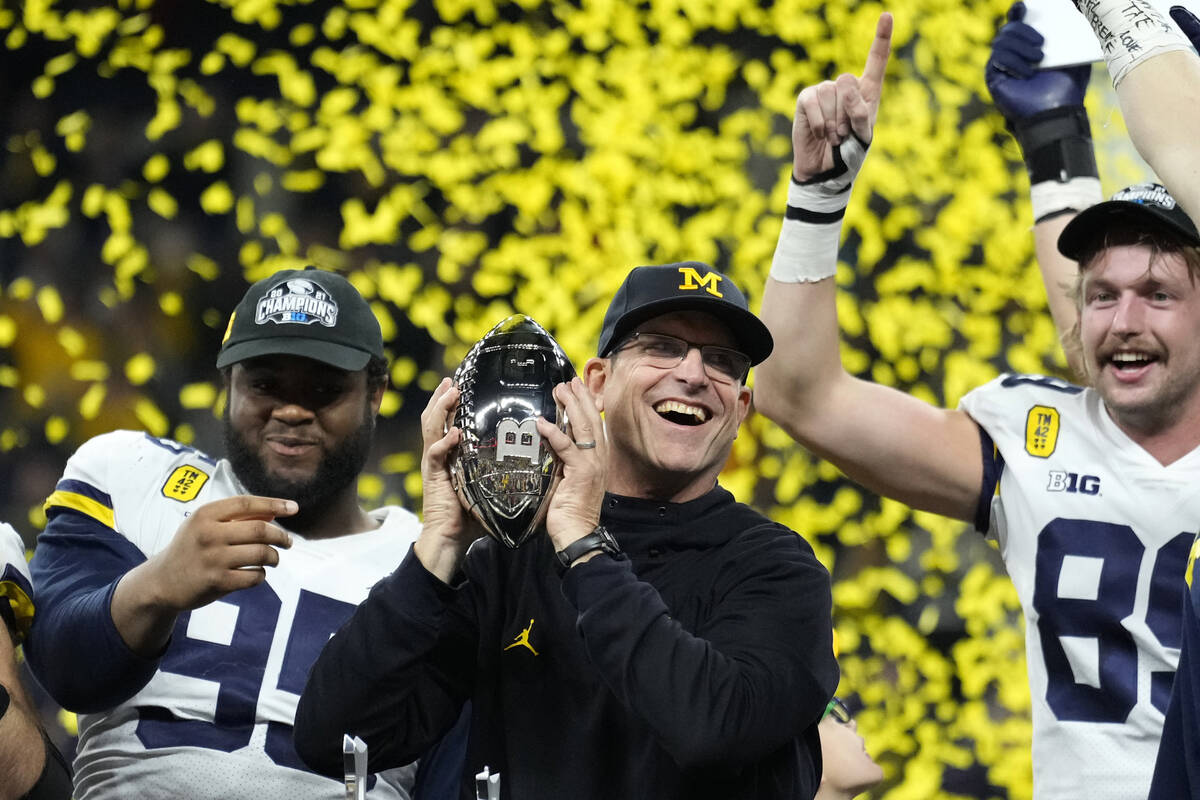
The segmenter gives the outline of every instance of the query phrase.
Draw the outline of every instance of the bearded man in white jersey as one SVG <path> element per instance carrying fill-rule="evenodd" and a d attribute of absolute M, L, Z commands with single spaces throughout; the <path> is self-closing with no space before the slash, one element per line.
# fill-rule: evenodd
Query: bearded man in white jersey
<path fill-rule="evenodd" d="M 1085 389 L 1041 376 L 1005 375 L 965 396 L 958 409 L 943 409 L 848 374 L 840 363 L 834 280 L 841 216 L 872 137 L 890 45 L 891 16 L 882 15 L 862 77 L 844 75 L 801 92 L 793 126 L 794 163 L 787 212 L 761 313 L 777 340 L 792 343 L 761 366 L 756 392 L 757 406 L 805 446 L 869 489 L 919 508 L 970 521 L 997 540 L 1024 607 L 1034 723 L 1034 795 L 1041 800 L 1102 800 L 1146 796 L 1178 652 L 1183 568 L 1200 506 L 1200 234 L 1162 186 L 1137 186 L 1066 221 L 1057 248 L 1079 264 L 1076 300 L 1081 363 L 1091 386 Z"/>
<path fill-rule="evenodd" d="M 228 461 L 143 432 L 117 431 L 90 439 L 73 455 L 46 506 L 48 522 L 31 563 L 38 612 L 27 644 L 34 673 L 60 704 L 81 714 L 74 796 L 83 800 L 137 796 L 224 800 L 334 796 L 344 790 L 339 782 L 311 773 L 300 761 L 291 742 L 295 707 L 309 669 L 324 643 L 414 541 L 420 527 L 414 515 L 395 506 L 366 511 L 357 504 L 357 476 L 365 464 L 386 382 L 386 363 L 379 325 L 365 300 L 346 279 L 331 272 L 312 269 L 281 271 L 252 285 L 232 315 L 217 361 L 228 395 L 224 424 Z M 414 767 L 369 777 L 368 798 L 409 798 Z"/>
<path fill-rule="evenodd" d="M 1181 6 L 1171 6 L 1169 14 L 1176 24 L 1172 25 L 1155 5 L 1144 0 L 1091 0 L 1077 5 L 1097 36 L 1132 139 L 1139 152 L 1190 214 L 1200 214 L 1200 148 L 1196 147 L 1195 132 L 1200 124 L 1200 60 L 1195 51 L 1200 48 L 1200 19 Z M 1175 800 L 1179 798 L 1200 798 L 1200 644 L 1200 582 L 1195 581 L 1195 563 L 1200 551 L 1200 536 L 1194 540 L 1183 577 L 1188 592 L 1182 610 L 1181 652 L 1149 794 L 1150 800 Z M 1181 412 L 1188 407 L 1180 384 Z"/>

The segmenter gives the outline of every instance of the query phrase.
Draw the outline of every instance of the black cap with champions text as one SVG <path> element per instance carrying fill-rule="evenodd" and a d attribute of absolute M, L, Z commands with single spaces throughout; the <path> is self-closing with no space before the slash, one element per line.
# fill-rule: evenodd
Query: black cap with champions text
<path fill-rule="evenodd" d="M 653 318 L 677 311 L 696 311 L 707 312 L 727 325 L 738 343 L 738 348 L 750 358 L 752 364 L 758 364 L 769 356 L 773 347 L 772 336 L 763 322 L 750 311 L 745 296 L 728 277 L 704 263 L 691 261 L 661 265 L 635 267 L 618 289 L 605 315 L 597 351 L 600 356 L 606 356 L 640 325 Z"/>
<path fill-rule="evenodd" d="M 1193 222 L 1164 187 L 1156 183 L 1144 183 L 1130 186 L 1114 194 L 1110 200 L 1096 204 L 1081 212 L 1064 227 L 1057 242 L 1059 252 L 1076 261 L 1102 246 L 1103 238 L 1115 223 L 1123 222 L 1136 228 L 1166 231 L 1192 246 L 1200 246 L 1200 233 Z"/>
<path fill-rule="evenodd" d="M 302 270 L 283 270 L 257 282 L 250 287 L 231 315 L 216 363 L 221 369 L 244 360 L 267 355 L 292 355 L 308 358 L 348 371 L 363 370 L 372 356 L 384 358 L 381 330 L 378 321 L 362 295 L 342 275 L 310 267 Z"/>

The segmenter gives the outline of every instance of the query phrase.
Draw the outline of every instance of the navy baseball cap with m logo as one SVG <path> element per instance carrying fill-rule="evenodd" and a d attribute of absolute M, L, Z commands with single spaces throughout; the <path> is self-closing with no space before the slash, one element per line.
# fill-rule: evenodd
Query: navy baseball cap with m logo
<path fill-rule="evenodd" d="M 677 311 L 699 311 L 709 313 L 728 326 L 738 343 L 738 349 L 750 358 L 752 364 L 758 364 L 769 356 L 773 347 L 773 340 L 767 327 L 750 311 L 744 293 L 726 276 L 703 262 L 690 261 L 661 265 L 636 267 L 628 275 L 615 294 L 605 315 L 597 350 L 598 356 L 605 357 L 641 324 L 653 318 Z"/>

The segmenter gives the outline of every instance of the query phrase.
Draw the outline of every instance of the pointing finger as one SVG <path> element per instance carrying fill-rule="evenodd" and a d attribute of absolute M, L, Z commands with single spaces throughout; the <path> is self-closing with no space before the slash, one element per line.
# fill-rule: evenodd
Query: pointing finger
<path fill-rule="evenodd" d="M 249 495 L 239 495 L 211 502 L 206 508 L 218 521 L 257 520 L 270 520 L 276 517 L 294 515 L 299 509 L 298 504 L 292 500 Z"/>
<path fill-rule="evenodd" d="M 893 27 L 893 19 L 891 13 L 883 12 L 878 20 L 874 39 L 870 48 L 860 82 L 860 90 L 864 98 L 869 102 L 877 102 L 880 96 L 887 64 L 890 56 Z"/>

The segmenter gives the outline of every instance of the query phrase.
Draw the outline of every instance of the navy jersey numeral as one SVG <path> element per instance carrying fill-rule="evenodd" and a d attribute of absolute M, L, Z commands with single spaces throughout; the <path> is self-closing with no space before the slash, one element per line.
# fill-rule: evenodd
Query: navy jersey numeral
<path fill-rule="evenodd" d="M 1133 636 L 1120 622 L 1134 610 L 1139 570 L 1147 551 L 1130 526 L 1084 520 L 1056 518 L 1046 525 L 1038 536 L 1033 605 L 1039 616 L 1037 625 L 1048 676 L 1046 699 L 1058 720 L 1123 723 L 1138 700 L 1138 653 Z M 1146 619 L 1147 625 L 1162 647 L 1179 647 L 1184 586 L 1183 574 L 1192 535 L 1182 532 L 1150 555 L 1154 558 Z M 1098 670 L 1094 685 L 1077 681 L 1062 639 L 1074 638 L 1085 647 L 1094 645 Z M 1070 567 L 1077 573 L 1096 571 L 1085 580 L 1086 591 L 1060 593 L 1063 566 L 1069 558 L 1085 559 Z M 1173 673 L 1164 671 L 1152 673 L 1151 703 L 1165 713 Z"/>
<path fill-rule="evenodd" d="M 191 612 L 179 615 L 172 641 L 158 668 L 166 672 L 219 683 L 212 721 L 179 718 L 162 707 L 139 707 L 136 734 L 147 750 L 168 747 L 200 747 L 230 752 L 248 745 L 255 726 L 257 706 L 281 608 L 281 600 L 267 583 L 227 595 L 220 601 L 237 607 L 237 619 L 228 645 L 187 636 Z M 355 605 L 307 591 L 301 591 L 275 688 L 299 694 L 320 649 L 353 612 Z M 307 770 L 293 749 L 290 724 L 268 723 L 266 752 L 277 765 Z"/>

